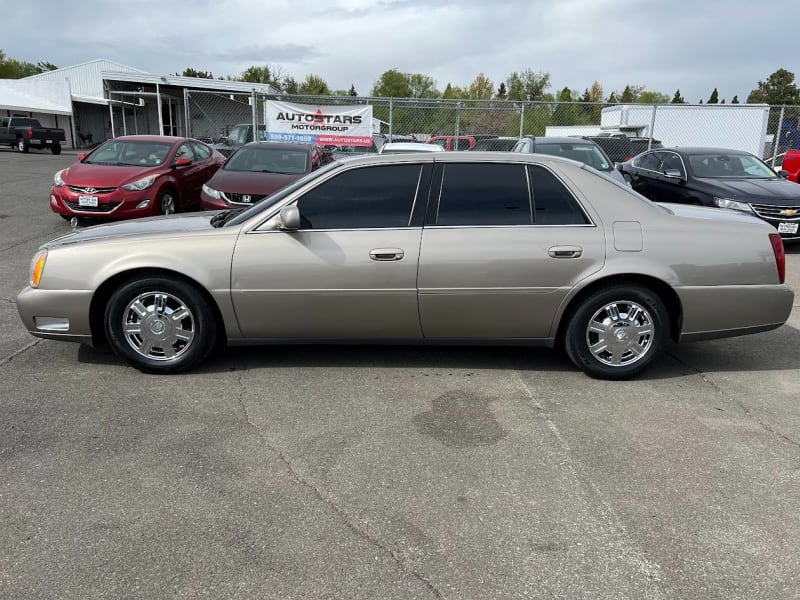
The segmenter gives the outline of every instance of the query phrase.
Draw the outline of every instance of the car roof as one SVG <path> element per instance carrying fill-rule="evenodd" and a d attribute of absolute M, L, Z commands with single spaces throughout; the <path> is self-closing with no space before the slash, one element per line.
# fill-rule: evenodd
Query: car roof
<path fill-rule="evenodd" d="M 594 141 L 586 139 L 582 137 L 570 137 L 548 136 L 524 136 L 524 138 L 531 139 L 537 144 L 574 144 L 597 145 Z"/>
<path fill-rule="evenodd" d="M 254 147 L 261 148 L 267 148 L 281 150 L 309 150 L 314 148 L 315 144 L 299 143 L 275 142 L 261 140 L 259 141 L 250 142 L 244 145 L 243 148 L 250 148 Z"/>
<path fill-rule="evenodd" d="M 440 152 L 445 150 L 442 147 L 437 145 L 419 142 L 388 142 L 383 145 L 382 150 L 411 150 L 423 152 Z"/>
<path fill-rule="evenodd" d="M 129 135 L 125 136 L 118 136 L 107 141 L 130 141 L 153 142 L 164 142 L 173 144 L 182 141 L 188 141 L 186 140 L 197 141 L 199 144 L 204 142 L 190 138 L 174 136 L 146 135 Z"/>
<path fill-rule="evenodd" d="M 662 148 L 657 148 L 652 150 L 662 151 L 666 150 L 675 152 L 682 155 L 719 154 L 750 155 L 750 153 L 742 150 L 716 147 L 666 147 Z"/>

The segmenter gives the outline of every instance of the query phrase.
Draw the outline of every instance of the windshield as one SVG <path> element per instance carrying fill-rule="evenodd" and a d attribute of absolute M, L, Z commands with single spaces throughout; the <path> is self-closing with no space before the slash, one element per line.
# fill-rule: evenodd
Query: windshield
<path fill-rule="evenodd" d="M 721 178 L 750 179 L 776 179 L 780 177 L 764 163 L 754 156 L 747 154 L 718 153 L 704 154 L 689 155 L 688 160 L 690 168 L 698 178 L 710 178 L 714 179 Z"/>
<path fill-rule="evenodd" d="M 588 165 L 599 171 L 607 172 L 612 170 L 612 165 L 603 152 L 599 147 L 593 144 L 567 143 L 554 143 L 546 144 L 536 143 L 536 153 L 558 156 L 571 159 Z"/>
<path fill-rule="evenodd" d="M 308 169 L 308 153 L 305 148 L 289 149 L 266 146 L 251 146 L 240 148 L 222 167 L 224 171 L 273 173 L 288 174 L 305 174 Z"/>
<path fill-rule="evenodd" d="M 233 211 L 224 211 L 219 215 L 224 215 L 223 218 L 211 224 L 217 226 L 234 226 L 240 224 L 258 214 L 269 209 L 269 207 L 280 201 L 293 192 L 318 177 L 323 175 L 329 171 L 341 167 L 342 163 L 334 161 L 312 172 L 271 194 L 247 209 L 237 209 Z"/>
<path fill-rule="evenodd" d="M 165 142 L 135 141 L 109 141 L 99 147 L 82 161 L 82 163 L 121 166 L 160 166 L 166 161 L 173 144 Z"/>

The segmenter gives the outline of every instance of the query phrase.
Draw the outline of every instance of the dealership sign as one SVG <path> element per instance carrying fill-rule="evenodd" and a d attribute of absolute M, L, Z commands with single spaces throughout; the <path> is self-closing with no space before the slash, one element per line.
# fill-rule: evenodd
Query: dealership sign
<path fill-rule="evenodd" d="M 267 140 L 272 141 L 347 146 L 370 146 L 372 142 L 372 106 L 366 105 L 345 106 L 315 105 L 298 104 L 278 101 L 267 101 L 265 104 Z"/>

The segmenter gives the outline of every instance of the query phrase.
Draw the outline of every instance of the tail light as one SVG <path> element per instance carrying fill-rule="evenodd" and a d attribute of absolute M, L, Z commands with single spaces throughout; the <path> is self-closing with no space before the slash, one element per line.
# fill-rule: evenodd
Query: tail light
<path fill-rule="evenodd" d="M 32 139 L 33 137 L 33 132 L 32 128 L 29 128 L 27 131 L 27 137 Z"/>
<path fill-rule="evenodd" d="M 783 284 L 785 281 L 785 256 L 783 244 L 780 235 L 776 233 L 769 235 L 770 241 L 772 245 L 779 277 L 779 283 Z"/>

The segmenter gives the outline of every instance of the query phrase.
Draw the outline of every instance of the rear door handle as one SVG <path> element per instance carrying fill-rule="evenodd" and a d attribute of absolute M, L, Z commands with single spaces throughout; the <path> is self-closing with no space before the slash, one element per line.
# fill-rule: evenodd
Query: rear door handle
<path fill-rule="evenodd" d="M 579 246 L 553 246 L 548 249 L 549 256 L 555 258 L 579 258 L 582 254 L 582 248 Z"/>
<path fill-rule="evenodd" d="M 370 251 L 369 255 L 372 260 L 379 261 L 396 261 L 401 260 L 404 256 L 404 250 L 397 248 L 377 248 Z"/>

